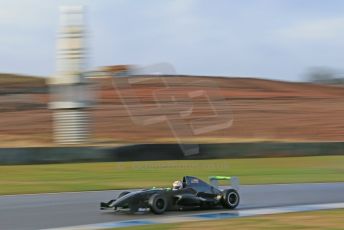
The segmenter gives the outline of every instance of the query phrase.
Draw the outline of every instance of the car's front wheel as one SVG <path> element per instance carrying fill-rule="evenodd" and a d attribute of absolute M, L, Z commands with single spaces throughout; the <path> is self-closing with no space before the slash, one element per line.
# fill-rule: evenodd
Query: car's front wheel
<path fill-rule="evenodd" d="M 167 201 L 166 197 L 161 194 L 153 194 L 149 199 L 148 203 L 149 203 L 150 210 L 155 214 L 161 214 L 165 212 L 167 208 Z"/>
<path fill-rule="evenodd" d="M 130 193 L 129 191 L 123 191 L 125 192 L 121 192 L 117 198 L 118 199 Z"/>
<path fill-rule="evenodd" d="M 228 189 L 223 192 L 222 203 L 223 207 L 229 209 L 233 209 L 237 207 L 239 205 L 240 199 L 239 193 L 234 189 Z"/>

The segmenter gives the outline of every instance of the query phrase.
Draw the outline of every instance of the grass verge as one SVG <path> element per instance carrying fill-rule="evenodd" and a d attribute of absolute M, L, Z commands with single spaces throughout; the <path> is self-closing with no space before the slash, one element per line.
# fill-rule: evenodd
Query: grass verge
<path fill-rule="evenodd" d="M 209 175 L 234 175 L 239 177 L 242 184 L 281 183 L 322 182 L 331 182 L 344 181 L 344 156 L 320 156 L 322 157 L 267 158 L 203 160 L 175 161 L 126 162 L 94 163 L 62 164 L 36 165 L 8 166 L 0 166 L 0 194 L 15 194 L 72 191 L 100 190 L 111 189 L 136 188 L 158 186 L 169 186 L 173 181 L 178 179 L 185 175 L 192 175 L 197 176 L 206 180 Z"/>
<path fill-rule="evenodd" d="M 273 215 L 269 215 L 246 218 L 229 219 L 194 222 L 189 222 L 174 224 L 166 224 L 152 225 L 124 228 L 117 228 L 115 229 L 142 230 L 154 229 L 165 230 L 173 229 L 177 230 L 194 229 L 220 230 L 231 229 L 261 230 L 272 229 L 278 229 L 287 230 L 291 229 L 302 230 L 306 229 L 321 230 L 329 229 L 334 230 L 344 229 L 344 212 L 343 208 L 338 210 L 319 211 L 309 212 L 293 213 Z"/>

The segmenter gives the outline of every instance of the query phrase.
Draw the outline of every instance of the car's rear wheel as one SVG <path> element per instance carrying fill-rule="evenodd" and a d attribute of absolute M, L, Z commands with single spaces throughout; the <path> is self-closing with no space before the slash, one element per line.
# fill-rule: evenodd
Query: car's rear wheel
<path fill-rule="evenodd" d="M 228 209 L 232 209 L 236 208 L 239 204 L 240 200 L 240 197 L 238 193 L 235 189 L 228 189 L 223 192 L 222 203 L 223 207 Z"/>
<path fill-rule="evenodd" d="M 167 201 L 166 197 L 161 194 L 153 194 L 149 199 L 148 203 L 151 211 L 156 214 L 161 214 L 165 212 L 167 208 Z"/>

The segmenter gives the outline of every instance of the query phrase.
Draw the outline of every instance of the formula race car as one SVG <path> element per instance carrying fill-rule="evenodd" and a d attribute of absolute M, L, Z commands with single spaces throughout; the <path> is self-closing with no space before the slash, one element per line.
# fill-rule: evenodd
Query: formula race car
<path fill-rule="evenodd" d="M 161 214 L 166 211 L 192 209 L 198 208 L 203 209 L 208 209 L 217 207 L 221 207 L 229 209 L 233 209 L 238 206 L 240 199 L 238 192 L 238 179 L 235 177 L 225 177 L 221 176 L 209 177 L 211 183 L 209 184 L 193 176 L 184 176 L 182 180 L 182 184 L 179 189 L 165 188 L 155 188 L 129 192 L 129 191 L 122 192 L 116 199 L 111 200 L 108 202 L 101 202 L 100 207 L 102 210 L 107 209 L 113 209 L 118 211 L 123 210 L 127 210 L 132 213 L 149 210 L 156 214 Z M 218 182 L 220 180 L 228 180 L 231 186 L 223 190 L 219 189 Z"/>

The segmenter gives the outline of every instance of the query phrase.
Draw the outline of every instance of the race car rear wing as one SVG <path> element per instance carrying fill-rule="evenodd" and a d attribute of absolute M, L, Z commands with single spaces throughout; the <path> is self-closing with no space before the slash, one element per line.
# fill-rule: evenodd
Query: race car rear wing
<path fill-rule="evenodd" d="M 209 177 L 210 183 L 211 185 L 217 188 L 219 187 L 219 181 L 222 180 L 227 180 L 229 185 L 230 186 L 235 189 L 238 190 L 239 190 L 239 178 L 237 177 L 221 176 L 211 176 Z"/>

